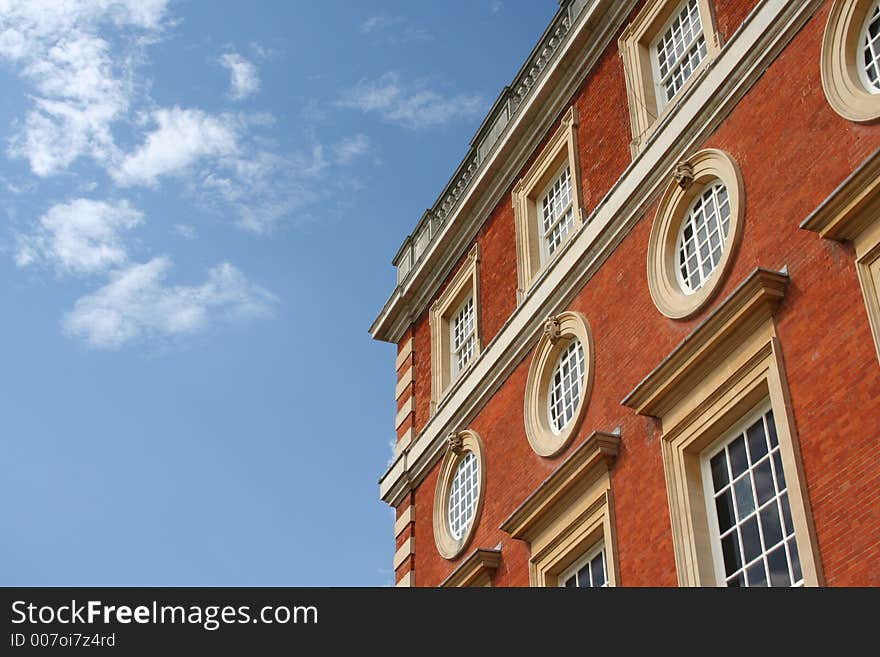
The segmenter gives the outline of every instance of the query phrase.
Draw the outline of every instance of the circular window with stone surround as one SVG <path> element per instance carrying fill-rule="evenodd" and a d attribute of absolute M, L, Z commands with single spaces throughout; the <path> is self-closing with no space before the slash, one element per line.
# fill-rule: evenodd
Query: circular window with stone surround
<path fill-rule="evenodd" d="M 686 319 L 700 311 L 718 291 L 731 266 L 741 238 L 744 208 L 744 192 L 741 174 L 735 161 L 725 152 L 714 149 L 704 149 L 677 165 L 660 201 L 649 239 L 647 262 L 648 285 L 653 301 L 660 312 L 673 319 Z"/>
<path fill-rule="evenodd" d="M 476 432 L 468 430 L 450 434 L 447 440 L 446 451 L 440 469 L 434 499 L 433 519 L 435 543 L 439 553 L 446 559 L 454 559 L 462 553 L 470 542 L 478 522 L 485 494 L 485 461 L 481 439 Z"/>
<path fill-rule="evenodd" d="M 880 0 L 835 0 L 831 6 L 823 38 L 820 62 L 822 83 L 827 101 L 836 112 L 848 120 L 861 123 L 874 121 L 880 118 Z"/>
<path fill-rule="evenodd" d="M 560 453 L 569 443 L 581 424 L 588 405 L 593 382 L 594 356 L 592 333 L 586 318 L 578 312 L 564 312 L 546 320 L 543 334 L 536 348 L 528 374 L 524 406 L 526 433 L 532 449 L 541 456 L 549 457 Z"/>

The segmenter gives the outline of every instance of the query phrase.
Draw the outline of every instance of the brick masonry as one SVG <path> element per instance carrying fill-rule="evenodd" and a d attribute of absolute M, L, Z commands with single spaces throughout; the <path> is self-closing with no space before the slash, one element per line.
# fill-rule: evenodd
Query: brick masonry
<path fill-rule="evenodd" d="M 745 184 L 744 236 L 732 270 L 712 304 L 689 321 L 670 321 L 656 310 L 649 294 L 645 268 L 648 238 L 656 207 L 649 210 L 568 308 L 585 313 L 595 334 L 595 383 L 585 422 L 571 447 L 552 459 L 543 459 L 530 450 L 523 424 L 523 401 L 530 354 L 515 370 L 469 426 L 483 438 L 487 466 L 484 508 L 471 547 L 455 562 L 441 558 L 434 547 L 432 514 L 438 465 L 400 507 L 414 506 L 414 522 L 396 539 L 398 547 L 412 535 L 419 549 L 397 572 L 399 578 L 411 567 L 418 571 L 418 585 L 437 585 L 475 548 L 502 545 L 502 560 L 492 582 L 501 586 L 528 586 L 528 546 L 500 531 L 499 525 L 591 431 L 622 429 L 622 449 L 612 472 L 621 585 L 676 586 L 676 577 L 658 423 L 621 406 L 620 402 L 755 266 L 788 270 L 792 283 L 776 318 L 823 570 L 827 585 L 880 585 L 880 373 L 850 245 L 827 241 L 797 225 L 880 144 L 880 125 L 856 125 L 836 115 L 824 98 L 819 69 L 821 42 L 830 3 L 826 1 L 703 146 L 727 150 L 741 166 Z M 585 210 L 591 212 L 630 163 L 630 130 L 623 68 L 615 39 L 573 98 L 579 114 L 578 138 Z M 515 308 L 517 280 L 513 212 L 509 191 L 479 231 L 483 345 L 494 337 Z M 417 434 L 430 418 L 430 332 L 426 310 L 413 324 L 414 404 L 413 425 Z M 757 1 L 714 1 L 723 44 L 741 24 Z"/>

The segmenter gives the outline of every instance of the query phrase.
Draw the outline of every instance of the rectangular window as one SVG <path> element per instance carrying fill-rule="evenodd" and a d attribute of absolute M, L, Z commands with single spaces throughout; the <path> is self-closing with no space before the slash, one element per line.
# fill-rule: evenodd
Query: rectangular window
<path fill-rule="evenodd" d="M 599 545 L 590 550 L 588 554 L 577 562 L 574 566 L 560 576 L 558 580 L 559 585 L 567 588 L 602 587 L 608 587 L 608 582 L 604 544 L 600 543 Z"/>
<path fill-rule="evenodd" d="M 672 99 L 694 72 L 699 64 L 707 55 L 707 45 L 702 26 L 698 0 L 688 0 L 676 14 L 669 25 L 662 33 L 651 49 L 657 84 L 661 92 L 658 96 L 661 108 Z"/>
<path fill-rule="evenodd" d="M 543 253 L 545 257 L 552 256 L 571 231 L 574 225 L 574 216 L 570 165 L 566 163 L 543 193 L 541 199 L 541 226 L 543 238 Z"/>
<path fill-rule="evenodd" d="M 465 367 L 475 353 L 476 340 L 475 329 L 474 300 L 470 295 L 454 315 L 450 324 L 452 353 L 451 361 L 452 377 L 457 376 Z"/>
<path fill-rule="evenodd" d="M 646 0 L 638 14 L 624 31 L 619 40 L 626 76 L 632 134 L 631 152 L 635 156 L 648 141 L 677 96 L 697 77 L 697 72 L 720 53 L 720 43 L 711 0 Z"/>
<path fill-rule="evenodd" d="M 705 453 L 702 466 L 713 551 L 718 581 L 734 587 L 753 586 L 802 586 L 804 581 L 799 559 L 782 457 L 772 410 L 765 407 L 748 420 L 722 439 L 721 443 Z"/>
<path fill-rule="evenodd" d="M 452 385 L 477 358 L 481 351 L 479 314 L 480 310 L 479 275 L 479 245 L 475 243 L 469 252 L 465 261 L 449 282 L 445 290 L 431 306 L 429 317 L 431 336 L 431 413 L 435 412 L 438 405 Z"/>

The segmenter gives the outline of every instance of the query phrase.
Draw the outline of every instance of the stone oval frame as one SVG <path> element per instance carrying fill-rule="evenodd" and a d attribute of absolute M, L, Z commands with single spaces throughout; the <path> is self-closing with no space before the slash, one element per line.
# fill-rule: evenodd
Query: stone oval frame
<path fill-rule="evenodd" d="M 434 496 L 433 517 L 433 526 L 435 542 L 439 554 L 446 559 L 452 560 L 459 556 L 467 547 L 472 539 L 479 521 L 485 497 L 485 485 L 486 479 L 485 456 L 481 438 L 474 430 L 451 433 L 447 441 L 446 452 L 441 465 Z M 459 463 L 468 452 L 475 454 L 479 469 L 479 493 L 474 516 L 466 532 L 458 540 L 453 536 L 449 527 L 448 501 L 452 481 Z"/>
<path fill-rule="evenodd" d="M 835 0 L 830 10 L 823 37 L 820 61 L 821 78 L 824 92 L 829 105 L 840 115 L 850 121 L 862 123 L 872 122 L 880 118 L 880 94 L 873 94 L 867 90 L 859 72 L 858 55 L 862 30 L 874 0 Z"/>
<path fill-rule="evenodd" d="M 718 292 L 732 265 L 741 240 L 744 220 L 745 194 L 742 176 L 738 166 L 728 153 L 716 149 L 703 149 L 678 165 L 661 198 L 650 234 L 647 258 L 647 270 L 649 290 L 655 305 L 662 314 L 672 319 L 682 320 L 691 317 L 702 309 Z M 691 294 L 684 291 L 677 277 L 677 244 L 680 228 L 693 201 L 707 186 L 717 180 L 726 186 L 730 205 L 730 223 L 727 241 L 721 259 L 701 288 Z"/>
<path fill-rule="evenodd" d="M 595 356 L 592 332 L 588 321 L 581 313 L 568 311 L 547 319 L 544 332 L 535 350 L 528 374 L 524 404 L 524 412 L 526 435 L 531 447 L 540 457 L 551 457 L 557 455 L 566 448 L 582 423 L 588 407 L 593 385 Z M 559 434 L 551 428 L 548 412 L 549 385 L 557 360 L 572 338 L 578 338 L 584 349 L 584 380 L 580 399 L 572 420 Z"/>

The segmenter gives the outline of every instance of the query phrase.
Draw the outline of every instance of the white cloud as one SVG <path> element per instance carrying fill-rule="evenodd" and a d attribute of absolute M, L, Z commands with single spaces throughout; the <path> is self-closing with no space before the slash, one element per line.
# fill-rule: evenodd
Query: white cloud
<path fill-rule="evenodd" d="M 359 27 L 359 31 L 363 34 L 376 38 L 381 38 L 384 42 L 392 44 L 433 40 L 433 35 L 425 29 L 415 25 L 402 16 L 377 15 L 367 18 Z"/>
<path fill-rule="evenodd" d="M 257 92 L 261 86 L 256 66 L 251 62 L 236 53 L 226 53 L 220 59 L 220 63 L 230 72 L 230 88 L 229 95 L 234 100 L 242 100 Z"/>
<path fill-rule="evenodd" d="M 246 320 L 272 315 L 278 299 L 266 290 L 249 282 L 242 272 L 227 262 L 209 269 L 205 283 L 196 286 L 166 285 L 165 279 L 172 264 L 167 257 L 158 257 L 142 264 L 136 264 L 115 272 L 106 286 L 76 301 L 73 309 L 63 318 L 63 328 L 68 335 L 82 339 L 95 348 L 116 349 L 134 341 L 151 339 L 160 340 L 186 336 L 205 331 L 217 322 Z"/>
<path fill-rule="evenodd" d="M 337 164 L 342 165 L 348 165 L 358 158 L 366 154 L 370 148 L 370 142 L 368 137 L 362 134 L 358 134 L 353 137 L 343 139 L 333 146 L 334 159 Z"/>
<path fill-rule="evenodd" d="M 491 0 L 490 5 L 490 11 L 493 15 L 499 13 L 502 8 L 503 4 L 501 0 Z"/>
<path fill-rule="evenodd" d="M 66 203 L 53 205 L 41 218 L 34 234 L 19 237 L 15 257 L 16 265 L 23 267 L 42 262 L 54 267 L 59 274 L 87 275 L 99 273 L 127 262 L 127 253 L 121 238 L 121 233 L 142 223 L 143 215 L 126 201 L 111 203 L 80 198 Z"/>
<path fill-rule="evenodd" d="M 175 224 L 173 228 L 175 234 L 186 239 L 194 239 L 196 236 L 196 230 L 194 226 L 186 224 Z"/>
<path fill-rule="evenodd" d="M 225 117 L 216 117 L 196 109 L 175 108 L 161 109 L 153 112 L 153 120 L 157 125 L 156 129 L 147 135 L 144 144 L 132 153 L 124 157 L 119 166 L 111 170 L 111 175 L 121 185 L 142 185 L 155 186 L 161 176 L 181 174 L 202 158 L 232 155 L 238 150 L 238 133 L 233 121 Z"/>
<path fill-rule="evenodd" d="M 356 109 L 366 113 L 379 113 L 385 120 L 411 128 L 421 128 L 445 124 L 459 118 L 470 118 L 481 115 L 485 110 L 485 102 L 481 96 L 462 94 L 446 97 L 435 91 L 407 85 L 401 82 L 398 75 L 394 72 L 385 74 L 374 81 L 362 81 L 342 94 L 336 105 L 342 107 Z"/>
<path fill-rule="evenodd" d="M 140 48 L 159 33 L 166 6 L 166 0 L 29 0 L 25 2 L 0 2 L 0 57 L 12 63 L 33 89 L 33 105 L 10 140 L 9 155 L 27 159 L 32 171 L 43 178 L 63 170 L 79 157 L 86 155 L 105 165 L 116 153 L 111 128 L 113 123 L 125 118 L 135 91 L 133 76 Z M 123 53 L 112 53 L 112 44 L 98 33 L 103 23 L 111 23 L 121 31 L 126 46 Z"/>

